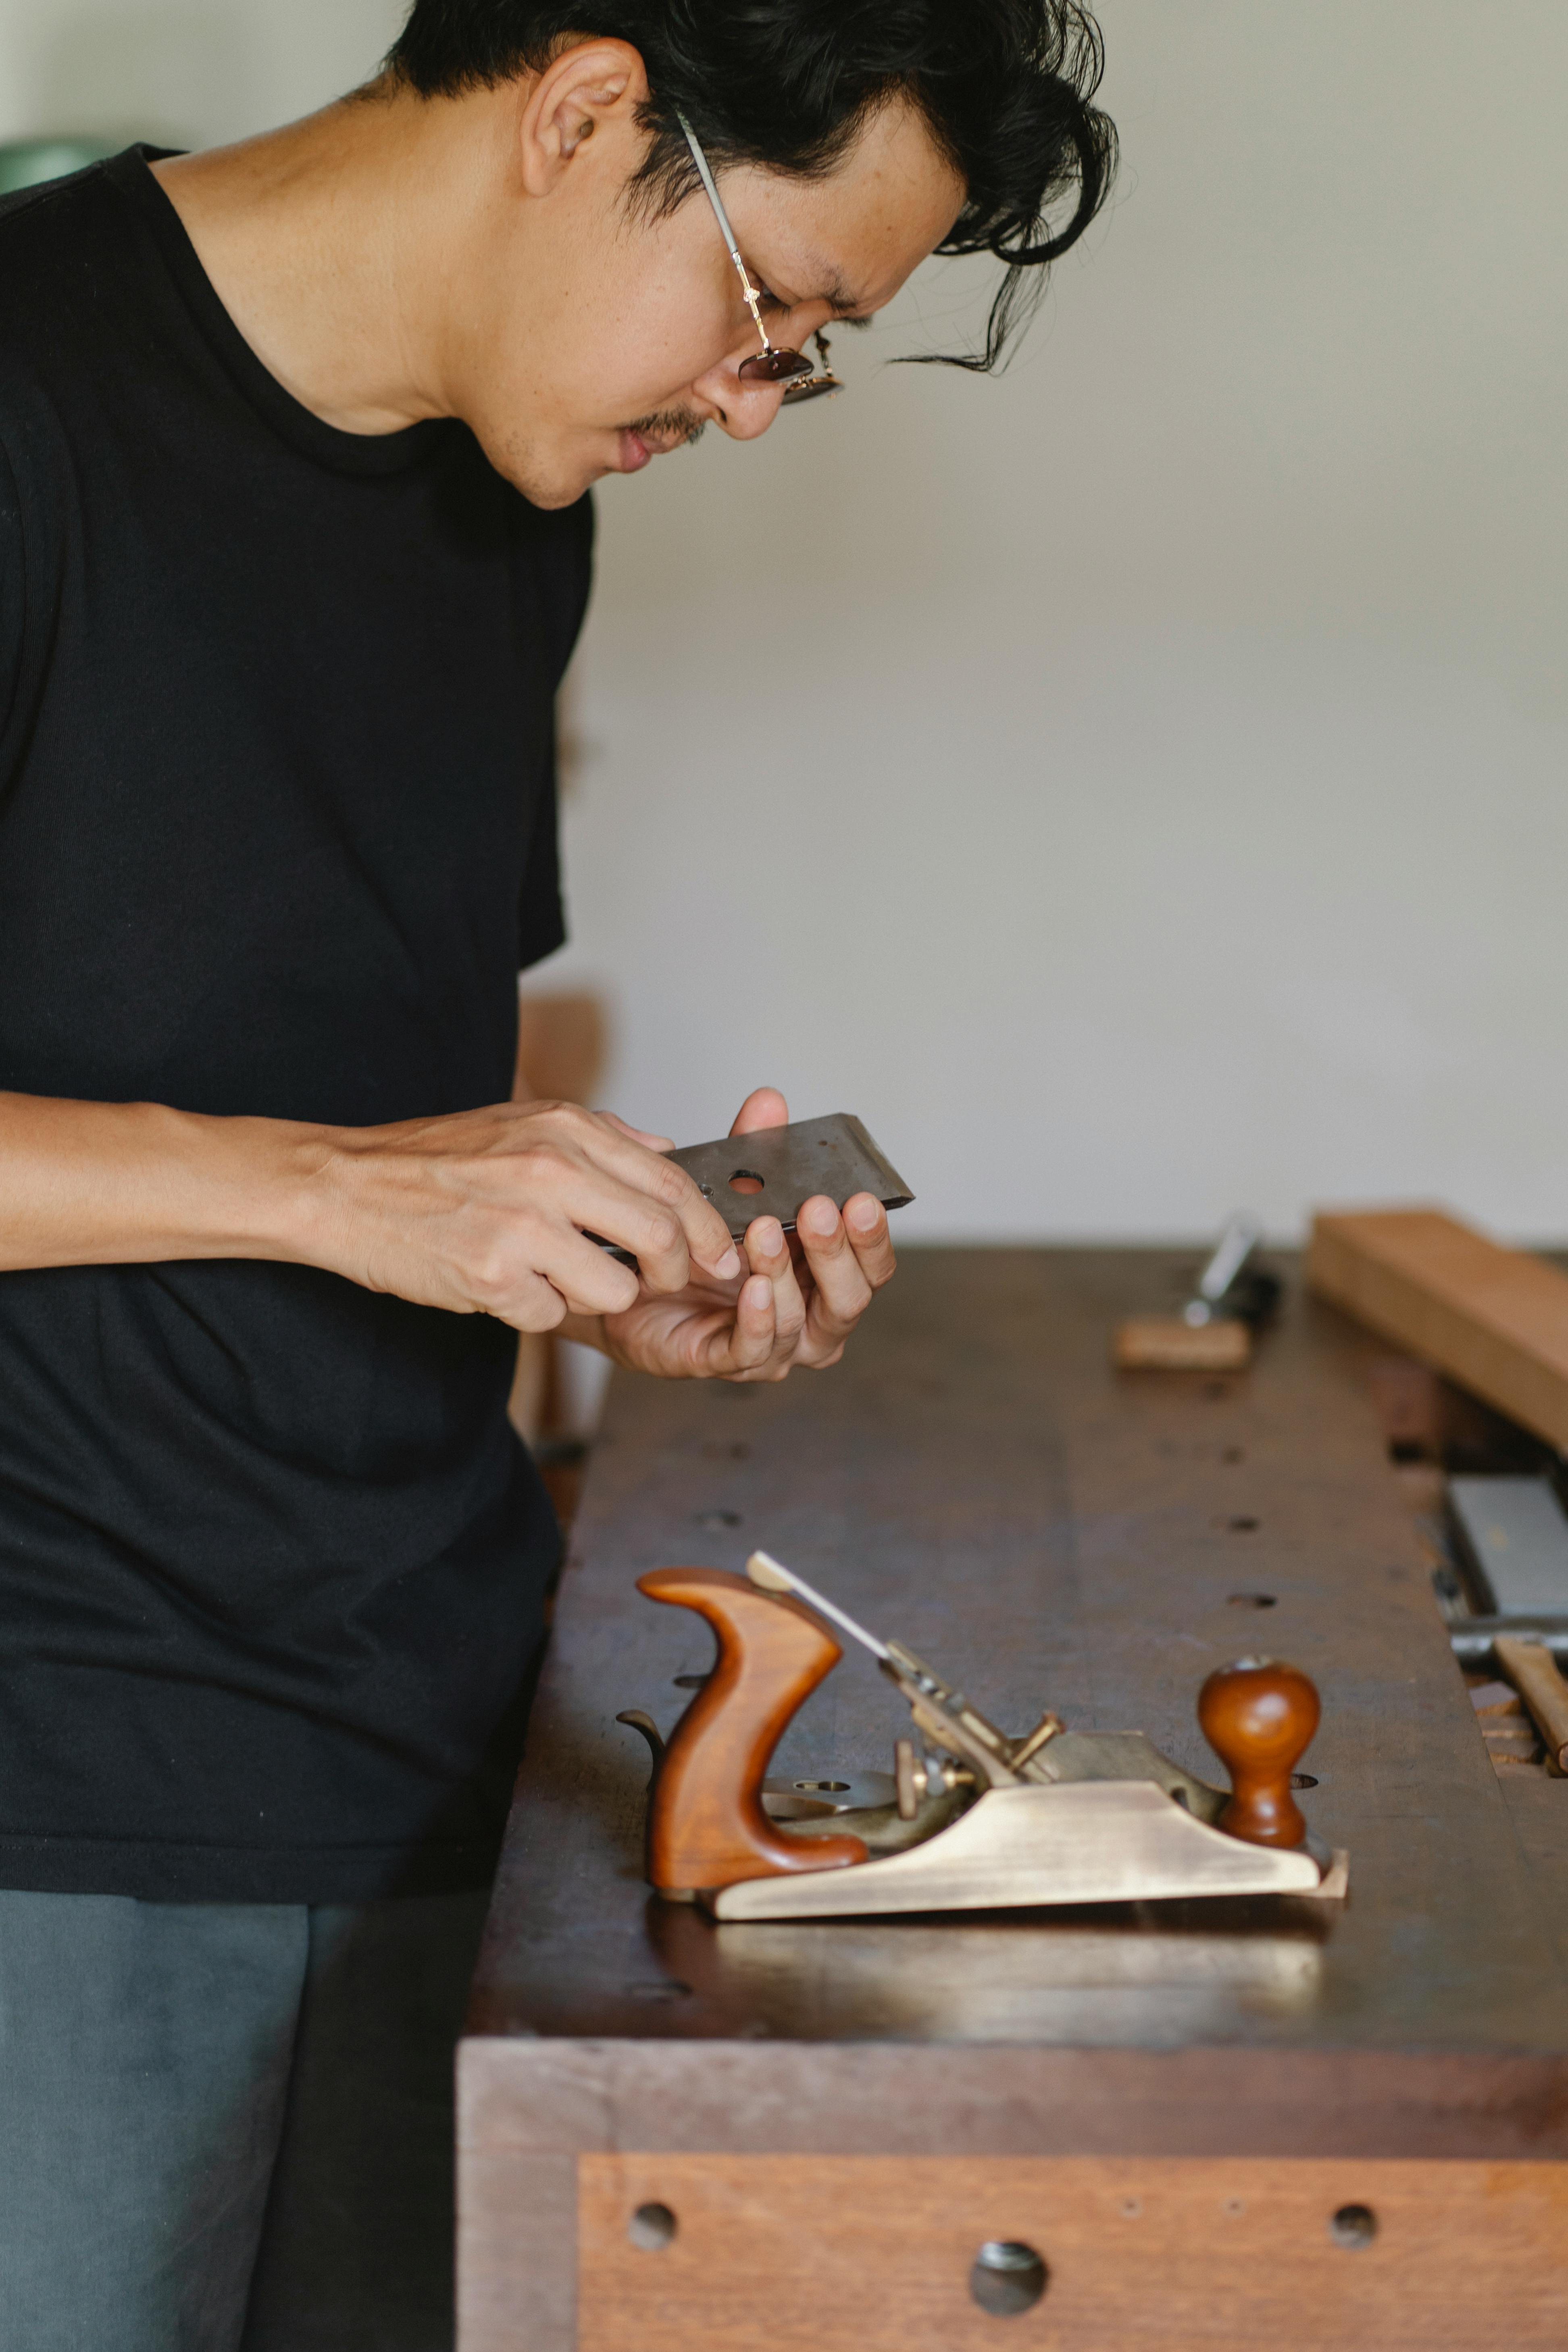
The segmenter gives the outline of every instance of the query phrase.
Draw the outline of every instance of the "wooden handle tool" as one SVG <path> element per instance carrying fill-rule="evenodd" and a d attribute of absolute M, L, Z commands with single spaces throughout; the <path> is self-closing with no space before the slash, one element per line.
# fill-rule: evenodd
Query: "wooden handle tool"
<path fill-rule="evenodd" d="M 1321 1706 L 1317 1690 L 1307 1675 L 1293 1666 L 1268 1659 L 1243 1659 L 1210 1674 L 1197 1699 L 1200 1727 L 1231 1775 L 1233 1792 L 1217 1826 L 1247 1843 L 1294 1848 L 1304 1841 L 1308 1826 L 1291 1793 L 1291 1775 L 1319 1727 Z"/>
<path fill-rule="evenodd" d="M 1568 1685 L 1549 1650 L 1542 1644 L 1498 1635 L 1492 1645 L 1498 1666 L 1520 1694 L 1538 1728 L 1559 1773 L 1568 1773 Z"/>
<path fill-rule="evenodd" d="M 863 1841 L 847 1834 L 793 1840 L 780 1831 L 763 1810 L 762 1787 L 772 1753 L 795 1714 L 843 1654 L 816 1616 L 795 1600 L 762 1591 L 743 1577 L 705 1568 L 666 1568 L 638 1578 L 638 1590 L 653 1600 L 694 1609 L 712 1626 L 720 1647 L 715 1669 L 679 1721 L 659 1765 L 648 1814 L 648 1877 L 661 1894 L 682 1896 L 758 1877 L 847 1866 L 868 1858 Z"/>
<path fill-rule="evenodd" d="M 1210 1259 L 1198 1277 L 1194 1294 L 1178 1316 L 1141 1316 L 1119 1324 L 1113 1337 L 1112 1356 L 1118 1370 L 1235 1370 L 1247 1368 L 1252 1354 L 1252 1326 L 1266 1319 L 1279 1298 L 1279 1282 L 1256 1265 L 1254 1255 L 1262 1235 L 1258 1219 L 1240 1211 L 1229 1220 Z"/>
<path fill-rule="evenodd" d="M 1113 1336 L 1112 1357 L 1117 1369 L 1126 1370 L 1154 1370 L 1226 1371 L 1245 1370 L 1251 1360 L 1253 1342 L 1248 1326 L 1237 1319 L 1221 1318 L 1195 1327 L 1176 1317 L 1142 1317 L 1127 1319 L 1118 1325 Z"/>

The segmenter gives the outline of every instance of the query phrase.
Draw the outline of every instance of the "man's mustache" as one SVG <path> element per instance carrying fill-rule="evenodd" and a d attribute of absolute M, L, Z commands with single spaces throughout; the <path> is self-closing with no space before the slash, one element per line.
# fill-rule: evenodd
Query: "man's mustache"
<path fill-rule="evenodd" d="M 700 438 L 706 427 L 706 421 L 695 416 L 689 411 L 677 409 L 665 412 L 657 412 L 636 421 L 622 429 L 647 442 L 669 442 L 676 445 L 692 446 Z"/>

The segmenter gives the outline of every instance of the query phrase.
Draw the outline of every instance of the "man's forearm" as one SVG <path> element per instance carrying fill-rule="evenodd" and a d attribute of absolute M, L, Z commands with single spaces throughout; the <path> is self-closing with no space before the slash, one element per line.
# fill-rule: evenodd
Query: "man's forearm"
<path fill-rule="evenodd" d="M 189 1114 L 152 1104 L 112 1105 L 0 1094 L 0 1270 L 242 1256 L 304 1263 L 420 1305 L 492 1315 L 522 1329 L 555 1328 L 566 1311 L 588 1319 L 629 1307 L 638 1296 L 638 1277 L 586 1237 L 603 1232 L 636 1258 L 650 1288 L 675 1295 L 698 1267 L 726 1281 L 741 1265 L 722 1221 L 687 1175 L 647 1139 L 614 1119 L 563 1104 L 505 1104 L 360 1129 Z"/>
<path fill-rule="evenodd" d="M 154 1104 L 105 1104 L 0 1093 L 0 1268 L 6 1271 L 80 1265 L 237 1256 L 310 1261 L 317 1180 L 333 1148 L 330 1131 L 300 1123 L 258 1118 L 220 1118 L 185 1113 Z"/>

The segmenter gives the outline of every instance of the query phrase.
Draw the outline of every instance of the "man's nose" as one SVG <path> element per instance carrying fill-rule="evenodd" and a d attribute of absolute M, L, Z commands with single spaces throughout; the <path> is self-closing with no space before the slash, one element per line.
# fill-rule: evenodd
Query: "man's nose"
<path fill-rule="evenodd" d="M 693 381 L 691 391 L 712 413 L 721 428 L 732 438 L 742 441 L 757 438 L 769 428 L 778 415 L 783 403 L 784 384 L 744 382 L 738 373 L 741 362 L 755 354 L 755 343 L 750 343 L 725 357 L 721 364 Z"/>

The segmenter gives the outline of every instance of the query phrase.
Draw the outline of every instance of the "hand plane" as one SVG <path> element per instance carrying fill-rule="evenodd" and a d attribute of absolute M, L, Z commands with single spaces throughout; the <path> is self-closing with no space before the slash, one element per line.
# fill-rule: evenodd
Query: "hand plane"
<path fill-rule="evenodd" d="M 1214 1788 L 1162 1754 L 1142 1733 L 1072 1731 L 1049 1711 L 1022 1737 L 1006 1736 L 960 1691 L 898 1641 L 879 1639 L 767 1554 L 755 1553 L 744 1577 L 708 1568 L 659 1569 L 637 1580 L 645 1596 L 701 1613 L 718 1638 L 717 1663 L 665 1746 L 645 1715 L 626 1714 L 655 1750 L 647 1841 L 649 1882 L 667 1899 L 699 1900 L 720 1920 L 823 1917 L 1274 1893 L 1341 1900 L 1349 1863 L 1311 1836 L 1294 1800 L 1291 1777 L 1320 1721 L 1318 1693 L 1299 1668 L 1267 1659 L 1244 1659 L 1210 1674 L 1198 1697 L 1198 1723 L 1233 1777 L 1230 1791 Z M 825 1618 L 867 1647 L 909 1706 L 915 1738 L 897 1740 L 891 1780 L 867 1774 L 787 1784 L 765 1781 L 768 1762 L 789 1721 L 843 1654 Z M 850 1801 L 815 1808 L 797 1792 L 838 1788 Z"/>

